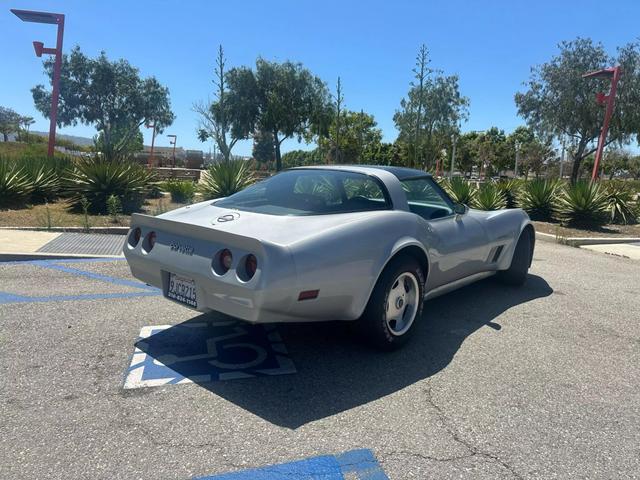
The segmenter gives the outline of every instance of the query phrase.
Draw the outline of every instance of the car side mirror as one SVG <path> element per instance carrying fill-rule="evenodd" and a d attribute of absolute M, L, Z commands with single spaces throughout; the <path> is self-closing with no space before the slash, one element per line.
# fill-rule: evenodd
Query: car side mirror
<path fill-rule="evenodd" d="M 455 203 L 453 209 L 454 213 L 457 215 L 463 215 L 468 212 L 468 207 L 465 205 L 461 203 Z"/>

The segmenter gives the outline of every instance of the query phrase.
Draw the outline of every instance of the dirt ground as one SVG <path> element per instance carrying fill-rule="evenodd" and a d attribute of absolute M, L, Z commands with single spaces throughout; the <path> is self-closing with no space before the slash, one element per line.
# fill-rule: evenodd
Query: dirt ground
<path fill-rule="evenodd" d="M 597 229 L 585 229 L 571 228 L 563 226 L 559 223 L 544 222 L 538 221 L 533 221 L 536 231 L 566 237 L 635 237 L 640 238 L 640 225 L 606 225 Z"/>
<path fill-rule="evenodd" d="M 70 211 L 69 206 L 65 201 L 48 204 L 27 205 L 23 208 L 0 210 L 0 226 L 5 227 L 81 227 L 85 226 L 84 214 Z M 174 203 L 167 197 L 157 199 L 150 199 L 145 202 L 142 213 L 156 215 L 179 207 L 184 204 Z M 129 226 L 129 215 L 119 215 L 117 219 L 106 215 L 88 215 L 89 227 Z"/>

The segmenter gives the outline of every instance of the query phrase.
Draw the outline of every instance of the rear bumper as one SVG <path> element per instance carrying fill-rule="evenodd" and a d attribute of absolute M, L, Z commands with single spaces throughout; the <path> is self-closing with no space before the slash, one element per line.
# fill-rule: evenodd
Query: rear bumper
<path fill-rule="evenodd" d="M 269 292 L 263 289 L 246 287 L 241 285 L 235 285 L 202 275 L 199 270 L 192 270 L 181 267 L 178 262 L 174 263 L 162 262 L 145 258 L 137 258 L 133 255 L 125 253 L 133 276 L 146 283 L 162 290 L 163 294 L 167 300 L 176 301 L 166 297 L 169 277 L 169 273 L 175 273 L 194 280 L 196 285 L 197 308 L 193 309 L 201 312 L 216 311 L 252 323 L 268 323 L 288 321 L 304 321 L 287 313 L 288 307 L 292 300 L 288 292 Z M 194 308 L 179 302 L 175 302 L 188 308 Z M 280 300 L 274 302 L 275 297 Z"/>

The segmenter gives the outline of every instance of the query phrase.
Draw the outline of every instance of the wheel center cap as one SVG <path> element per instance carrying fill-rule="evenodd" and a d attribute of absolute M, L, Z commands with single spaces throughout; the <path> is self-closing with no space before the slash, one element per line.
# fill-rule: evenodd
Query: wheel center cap
<path fill-rule="evenodd" d="M 404 303 L 404 301 L 402 297 L 397 297 L 396 300 L 396 307 L 397 309 L 401 309 L 403 307 Z"/>

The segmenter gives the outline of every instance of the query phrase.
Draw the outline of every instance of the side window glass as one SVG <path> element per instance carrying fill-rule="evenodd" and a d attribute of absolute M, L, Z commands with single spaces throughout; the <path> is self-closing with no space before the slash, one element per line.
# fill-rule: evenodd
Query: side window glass
<path fill-rule="evenodd" d="M 346 178 L 343 183 L 347 200 L 359 197 L 370 200 L 379 200 L 384 201 L 384 195 L 378 183 L 372 179 L 367 177 L 363 178 Z"/>
<path fill-rule="evenodd" d="M 341 200 L 338 190 L 329 177 L 316 175 L 314 176 L 302 176 L 298 178 L 294 186 L 293 191 L 294 194 L 302 194 L 320 197 L 326 205 L 332 205 L 339 204 Z"/>
<path fill-rule="evenodd" d="M 435 186 L 430 178 L 418 178 L 405 180 L 401 182 L 404 191 L 411 211 L 419 215 L 427 220 L 432 220 L 445 217 L 451 215 L 453 212 L 452 204 Z"/>

